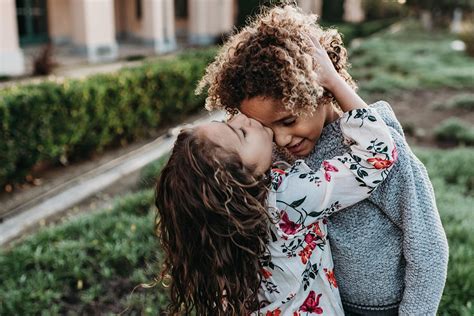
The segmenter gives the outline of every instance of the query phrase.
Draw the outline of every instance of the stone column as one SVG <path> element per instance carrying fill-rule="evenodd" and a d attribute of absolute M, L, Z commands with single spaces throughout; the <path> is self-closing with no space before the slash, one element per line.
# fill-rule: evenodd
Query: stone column
<path fill-rule="evenodd" d="M 153 46 L 155 51 L 159 53 L 169 52 L 176 49 L 176 42 L 174 24 L 174 2 L 171 0 L 143 0 L 143 36 L 145 43 Z"/>
<path fill-rule="evenodd" d="M 18 75 L 23 74 L 25 70 L 23 53 L 19 45 L 19 38 L 17 21 L 16 16 L 16 8 L 14 0 L 1 0 L 0 3 L 0 75 Z"/>
<path fill-rule="evenodd" d="M 317 15 L 320 16 L 322 15 L 322 0 L 298 0 L 298 4 L 303 11 L 307 13 L 312 13 Z"/>
<path fill-rule="evenodd" d="M 345 0 L 344 3 L 344 11 L 343 20 L 347 22 L 355 23 L 359 23 L 365 20 L 365 13 L 362 6 L 362 0 Z"/>
<path fill-rule="evenodd" d="M 97 62 L 115 60 L 118 54 L 118 49 L 115 37 L 114 6 L 113 0 L 75 0 L 71 2 L 71 14 L 73 25 L 73 42 L 77 47 L 79 52 L 86 54 L 90 62 Z"/>
<path fill-rule="evenodd" d="M 47 0 L 48 26 L 48 31 L 50 39 L 54 44 L 58 45 L 72 42 L 71 41 L 72 27 L 72 19 L 70 5 L 71 7 L 70 0 Z"/>
<path fill-rule="evenodd" d="M 231 31 L 234 24 L 233 0 L 189 0 L 189 28 L 188 32 L 189 36 L 189 40 L 192 44 L 205 45 L 212 43 L 220 36 L 225 33 Z"/>

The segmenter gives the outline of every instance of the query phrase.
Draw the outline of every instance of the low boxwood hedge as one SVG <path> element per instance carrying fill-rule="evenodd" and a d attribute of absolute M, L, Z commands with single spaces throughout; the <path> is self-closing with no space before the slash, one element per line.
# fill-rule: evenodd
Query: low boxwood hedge
<path fill-rule="evenodd" d="M 205 67 L 214 57 L 216 50 L 213 48 L 188 52 L 169 59 L 161 59 L 133 68 L 124 69 L 115 73 L 95 75 L 81 80 L 48 81 L 39 84 L 18 86 L 6 89 L 0 91 L 0 185 L 12 182 L 21 181 L 37 163 L 44 161 L 64 161 L 77 159 L 102 150 L 106 147 L 148 136 L 158 127 L 180 120 L 186 115 L 202 107 L 204 96 L 196 97 L 194 91 L 197 82 L 203 74 Z"/>

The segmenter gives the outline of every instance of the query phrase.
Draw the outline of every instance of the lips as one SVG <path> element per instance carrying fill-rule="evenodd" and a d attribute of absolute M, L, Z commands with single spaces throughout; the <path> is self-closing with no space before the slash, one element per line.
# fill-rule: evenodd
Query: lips
<path fill-rule="evenodd" d="M 304 140 L 303 138 L 300 142 L 292 146 L 286 148 L 291 152 L 291 153 L 295 155 L 296 154 L 302 150 L 304 146 L 303 145 Z"/>

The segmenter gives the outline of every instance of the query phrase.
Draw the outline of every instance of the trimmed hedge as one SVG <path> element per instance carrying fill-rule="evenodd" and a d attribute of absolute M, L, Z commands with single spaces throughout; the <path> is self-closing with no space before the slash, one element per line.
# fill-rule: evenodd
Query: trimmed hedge
<path fill-rule="evenodd" d="M 0 185 L 21 180 L 40 161 L 65 161 L 84 157 L 93 152 L 99 152 L 106 147 L 150 136 L 157 127 L 180 120 L 188 114 L 202 107 L 204 96 L 196 97 L 194 91 L 197 82 L 201 77 L 207 64 L 212 60 L 216 52 L 215 48 L 184 53 L 171 59 L 163 59 L 138 67 L 121 70 L 115 73 L 96 75 L 83 80 L 66 80 L 62 82 L 50 81 L 35 85 L 18 86 L 0 91 Z"/>
<path fill-rule="evenodd" d="M 441 122 L 439 126 L 435 128 L 434 132 L 436 140 L 441 142 L 445 142 L 457 145 L 462 144 L 469 146 L 474 145 L 474 128 L 469 125 L 469 123 L 455 117 L 451 117 Z"/>

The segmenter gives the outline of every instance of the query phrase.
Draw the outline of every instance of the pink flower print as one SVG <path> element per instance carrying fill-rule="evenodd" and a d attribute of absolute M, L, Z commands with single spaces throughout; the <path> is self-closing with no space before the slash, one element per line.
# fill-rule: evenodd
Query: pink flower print
<path fill-rule="evenodd" d="M 267 279 L 271 277 L 272 276 L 272 272 L 263 268 L 261 268 L 261 273 L 264 279 Z"/>
<path fill-rule="evenodd" d="M 380 158 L 374 157 L 375 158 L 370 158 L 366 160 L 373 165 L 376 169 L 385 169 L 389 168 L 392 164 L 392 161 L 388 160 L 385 160 Z"/>
<path fill-rule="evenodd" d="M 327 161 L 323 161 L 323 165 L 325 172 L 325 177 L 326 181 L 330 182 L 331 180 L 331 176 L 329 172 L 337 172 L 339 171 L 336 167 L 332 165 Z"/>
<path fill-rule="evenodd" d="M 314 235 L 310 233 L 309 233 L 305 235 L 305 242 L 308 244 L 314 243 L 312 242 L 316 239 Z"/>
<path fill-rule="evenodd" d="M 273 168 L 272 171 L 282 175 L 286 174 L 285 173 L 285 171 L 281 169 L 277 168 Z"/>
<path fill-rule="evenodd" d="M 396 146 L 394 146 L 391 154 L 392 156 L 392 161 L 395 162 L 398 160 L 398 152 Z"/>
<path fill-rule="evenodd" d="M 302 263 L 305 264 L 307 263 L 312 254 L 313 250 L 314 249 L 316 245 L 315 243 L 311 243 L 311 244 L 306 245 L 298 254 L 301 258 Z"/>
<path fill-rule="evenodd" d="M 324 271 L 329 282 L 332 287 L 336 288 L 338 287 L 336 279 L 334 274 L 334 270 L 329 270 L 326 268 L 324 268 Z"/>
<path fill-rule="evenodd" d="M 281 315 L 281 311 L 280 308 L 278 308 L 272 311 L 267 311 L 265 315 L 266 316 L 279 316 Z"/>
<path fill-rule="evenodd" d="M 288 214 L 284 211 L 282 211 L 280 215 L 281 215 L 281 219 L 279 224 L 280 230 L 281 228 L 283 232 L 288 235 L 292 235 L 296 233 L 299 228 L 300 228 L 301 224 L 297 224 L 289 220 Z"/>
<path fill-rule="evenodd" d="M 324 234 L 321 229 L 319 225 L 319 222 L 316 222 L 313 226 L 313 231 L 315 234 L 321 238 L 324 238 Z"/>
<path fill-rule="evenodd" d="M 307 298 L 305 299 L 304 304 L 300 306 L 299 310 L 305 312 L 311 313 L 322 314 L 323 313 L 323 309 L 319 306 L 320 296 L 321 298 L 322 294 L 318 294 L 317 298 L 315 298 L 315 293 L 314 291 L 310 291 Z"/>
<path fill-rule="evenodd" d="M 276 174 L 273 181 L 275 182 L 276 179 L 276 187 L 274 187 L 275 190 L 279 188 L 282 182 L 282 178 L 284 174 L 285 176 L 285 171 L 277 168 L 273 168 L 272 171 L 273 172 Z"/>

